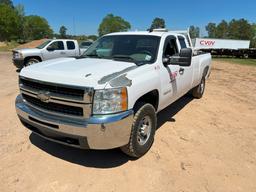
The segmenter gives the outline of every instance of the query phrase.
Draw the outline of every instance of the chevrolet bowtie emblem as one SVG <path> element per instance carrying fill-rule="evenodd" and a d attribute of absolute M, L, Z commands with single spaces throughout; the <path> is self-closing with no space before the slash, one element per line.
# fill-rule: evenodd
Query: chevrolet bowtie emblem
<path fill-rule="evenodd" d="M 43 91 L 39 92 L 37 95 L 37 98 L 41 100 L 40 101 L 47 103 L 49 102 L 50 98 L 49 92 L 41 92 Z"/>

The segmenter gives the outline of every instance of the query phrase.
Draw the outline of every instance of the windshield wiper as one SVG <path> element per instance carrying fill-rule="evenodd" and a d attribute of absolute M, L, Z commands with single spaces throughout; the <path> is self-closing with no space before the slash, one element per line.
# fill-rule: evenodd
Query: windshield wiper
<path fill-rule="evenodd" d="M 112 59 L 117 60 L 125 61 L 129 61 L 134 63 L 138 66 L 143 65 L 148 63 L 149 62 L 141 61 L 137 61 L 133 58 L 127 55 L 114 55 L 113 54 Z"/>
<path fill-rule="evenodd" d="M 81 56 L 85 58 L 88 57 L 98 58 L 102 58 L 102 57 L 96 54 L 89 54 L 87 55 L 83 55 Z"/>
<path fill-rule="evenodd" d="M 121 59 L 133 61 L 135 60 L 131 57 L 127 55 L 113 55 L 112 58 L 115 59 Z"/>
<path fill-rule="evenodd" d="M 114 60 L 118 60 L 132 62 L 136 64 L 137 65 L 138 65 L 136 61 L 137 60 L 135 60 L 131 57 L 127 55 L 113 55 L 112 58 Z"/>

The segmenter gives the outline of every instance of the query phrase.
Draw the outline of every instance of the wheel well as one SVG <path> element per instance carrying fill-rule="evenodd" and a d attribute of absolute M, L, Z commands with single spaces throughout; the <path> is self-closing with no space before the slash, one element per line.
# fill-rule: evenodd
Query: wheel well
<path fill-rule="evenodd" d="M 204 69 L 203 73 L 203 77 L 206 77 L 207 74 L 209 69 L 209 66 L 206 66 Z"/>
<path fill-rule="evenodd" d="M 156 111 L 157 111 L 159 102 L 159 94 L 158 90 L 153 90 L 149 92 L 140 97 L 135 103 L 133 109 L 134 107 L 135 112 L 136 110 L 136 106 L 138 106 L 138 104 L 143 103 L 148 103 L 153 105 Z"/>
<path fill-rule="evenodd" d="M 37 56 L 28 56 L 30 57 L 26 57 L 24 60 L 25 63 L 30 59 L 34 58 L 35 59 L 39 60 L 41 62 L 42 61 L 41 57 Z"/>

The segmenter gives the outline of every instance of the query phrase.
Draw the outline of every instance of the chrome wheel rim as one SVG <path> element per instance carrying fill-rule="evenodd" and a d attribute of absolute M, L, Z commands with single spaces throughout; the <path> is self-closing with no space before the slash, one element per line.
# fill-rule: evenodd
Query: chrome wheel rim
<path fill-rule="evenodd" d="M 202 80 L 199 87 L 200 87 L 200 93 L 202 94 L 204 91 L 204 86 L 205 88 L 204 84 L 205 86 L 204 81 L 205 80 Z"/>
<path fill-rule="evenodd" d="M 143 117 L 139 122 L 139 125 L 137 135 L 137 140 L 140 145 L 144 145 L 148 140 L 150 136 L 152 128 L 152 122 L 149 116 L 147 116 Z"/>
<path fill-rule="evenodd" d="M 27 66 L 37 63 L 36 61 L 29 61 L 27 64 Z"/>

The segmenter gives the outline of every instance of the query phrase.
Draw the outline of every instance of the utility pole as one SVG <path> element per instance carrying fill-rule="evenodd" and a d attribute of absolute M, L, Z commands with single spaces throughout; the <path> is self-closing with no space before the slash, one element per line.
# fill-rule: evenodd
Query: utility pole
<path fill-rule="evenodd" d="M 75 23 L 75 17 L 73 15 L 73 35 L 76 36 L 76 29 L 75 26 L 76 28 Z"/>

